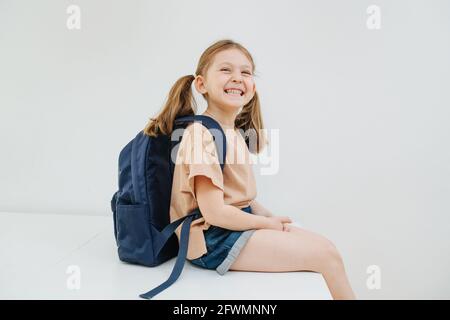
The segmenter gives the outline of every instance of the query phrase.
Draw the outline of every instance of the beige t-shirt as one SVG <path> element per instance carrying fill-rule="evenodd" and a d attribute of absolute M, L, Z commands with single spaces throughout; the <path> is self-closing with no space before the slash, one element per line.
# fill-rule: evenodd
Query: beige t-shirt
<path fill-rule="evenodd" d="M 256 184 L 249 151 L 244 139 L 238 129 L 223 129 L 227 140 L 227 151 L 223 175 L 218 159 L 218 155 L 213 137 L 207 128 L 197 121 L 188 125 L 185 130 L 178 149 L 173 179 L 170 210 L 170 221 L 173 222 L 190 213 L 198 207 L 194 189 L 194 177 L 198 175 L 209 177 L 214 185 L 222 190 L 224 194 L 224 203 L 241 209 L 250 205 L 251 201 L 256 198 Z M 207 252 L 203 230 L 207 230 L 210 224 L 202 217 L 193 221 L 191 225 L 187 255 L 187 259 L 192 260 L 200 257 Z M 179 241 L 182 224 L 175 231 Z"/>

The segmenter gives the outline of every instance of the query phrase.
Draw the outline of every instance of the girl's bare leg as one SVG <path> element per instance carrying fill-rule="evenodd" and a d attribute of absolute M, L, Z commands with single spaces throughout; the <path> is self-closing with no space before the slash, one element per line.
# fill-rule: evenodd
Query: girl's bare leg
<path fill-rule="evenodd" d="M 354 294 L 352 290 L 347 276 L 345 270 L 343 261 L 341 265 L 341 270 L 334 276 L 329 277 L 325 274 L 323 274 L 326 282 L 329 287 L 334 287 L 339 286 L 346 289 L 348 292 L 344 295 L 352 297 L 351 299 L 356 299 Z M 321 237 L 320 235 L 313 232 L 312 231 L 308 231 L 303 228 L 295 226 L 288 224 L 287 227 L 287 231 L 296 233 L 301 235 L 305 233 L 305 232 L 309 232 L 316 235 L 316 236 Z M 337 253 L 339 251 L 335 248 Z"/>
<path fill-rule="evenodd" d="M 355 296 L 351 288 L 345 272 L 344 265 L 341 257 L 333 243 L 324 237 L 307 230 L 290 226 L 288 231 L 280 231 L 268 229 L 260 229 L 255 231 L 244 247 L 235 261 L 229 270 L 248 271 L 275 272 L 306 271 L 312 271 L 321 273 L 324 277 L 333 299 L 355 299 Z"/>

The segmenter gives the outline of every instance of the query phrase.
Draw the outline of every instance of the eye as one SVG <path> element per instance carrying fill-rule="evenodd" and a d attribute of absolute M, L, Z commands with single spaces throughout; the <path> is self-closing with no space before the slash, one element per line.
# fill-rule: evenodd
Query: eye
<path fill-rule="evenodd" d="M 223 68 L 219 71 L 230 71 L 230 69 L 228 68 Z"/>
<path fill-rule="evenodd" d="M 248 75 L 251 75 L 251 72 L 249 71 L 244 71 L 242 72 Z"/>

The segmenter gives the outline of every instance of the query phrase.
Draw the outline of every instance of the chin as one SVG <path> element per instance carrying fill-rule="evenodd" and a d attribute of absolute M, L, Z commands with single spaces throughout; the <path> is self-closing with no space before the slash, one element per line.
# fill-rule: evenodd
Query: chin
<path fill-rule="evenodd" d="M 221 105 L 225 106 L 223 107 L 231 111 L 236 112 L 243 106 L 242 103 L 237 103 L 223 102 L 223 104 Z"/>
<path fill-rule="evenodd" d="M 225 99 L 221 101 L 223 105 L 228 106 L 232 108 L 239 108 L 247 103 L 243 100 L 245 99 L 239 100 L 237 100 Z"/>

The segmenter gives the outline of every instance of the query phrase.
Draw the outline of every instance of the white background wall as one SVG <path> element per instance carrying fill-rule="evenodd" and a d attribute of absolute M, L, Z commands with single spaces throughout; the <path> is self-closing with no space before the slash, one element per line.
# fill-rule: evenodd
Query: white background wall
<path fill-rule="evenodd" d="M 310 229 L 333 240 L 343 255 L 351 282 L 359 298 L 373 299 L 450 298 L 449 218 L 450 204 L 450 89 L 450 3 L 446 1 L 260 1 L 116 1 L 58 0 L 34 1 L 0 0 L 0 211 L 90 215 L 110 215 L 109 201 L 117 186 L 117 157 L 121 149 L 161 107 L 171 86 L 181 76 L 193 73 L 201 53 L 217 39 L 230 38 L 242 43 L 254 56 L 258 74 L 257 81 L 266 127 L 280 130 L 280 170 L 276 175 L 262 176 L 257 165 L 258 200 L 278 215 L 288 215 Z M 68 30 L 66 8 L 73 3 L 81 8 L 81 30 Z M 381 30 L 369 30 L 366 25 L 368 5 L 377 4 L 381 10 Z M 368 290 L 366 268 L 374 264 L 381 268 L 381 290 Z"/>

